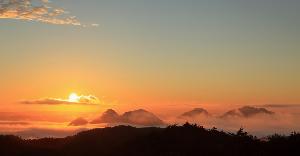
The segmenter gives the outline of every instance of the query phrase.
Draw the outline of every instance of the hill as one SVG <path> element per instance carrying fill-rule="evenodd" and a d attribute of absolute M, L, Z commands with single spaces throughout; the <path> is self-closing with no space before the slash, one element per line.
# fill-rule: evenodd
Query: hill
<path fill-rule="evenodd" d="M 271 155 L 300 155 L 300 150 L 298 147 L 300 144 L 300 133 L 293 133 L 289 136 L 271 135 L 267 140 L 260 140 L 253 136 L 249 135 L 241 129 L 236 134 L 220 131 L 215 128 L 211 129 L 206 129 L 200 126 L 187 123 L 182 126 L 173 125 L 166 128 L 156 128 L 152 127 L 146 128 L 136 128 L 129 126 L 120 126 L 108 128 L 94 129 L 78 133 L 78 134 L 64 138 L 47 138 L 32 140 L 24 140 L 15 136 L 0 136 L 0 155 L 3 156 L 52 156 L 80 156 L 84 155 L 89 156 L 99 155 L 104 156 L 166 156 L 172 155 L 177 156 L 185 155 L 198 156 L 239 156 L 243 155 L 247 156 L 262 155 L 266 156 Z"/>

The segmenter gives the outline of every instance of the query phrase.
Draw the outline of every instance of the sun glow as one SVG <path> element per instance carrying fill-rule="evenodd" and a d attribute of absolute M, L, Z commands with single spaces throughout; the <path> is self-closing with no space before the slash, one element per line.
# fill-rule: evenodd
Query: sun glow
<path fill-rule="evenodd" d="M 75 93 L 71 93 L 69 96 L 69 97 L 68 101 L 71 102 L 79 102 L 80 97 Z"/>

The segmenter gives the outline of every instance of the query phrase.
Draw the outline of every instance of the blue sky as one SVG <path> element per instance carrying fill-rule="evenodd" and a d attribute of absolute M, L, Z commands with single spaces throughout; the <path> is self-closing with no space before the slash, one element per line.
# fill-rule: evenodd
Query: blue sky
<path fill-rule="evenodd" d="M 68 0 L 62 1 L 52 0 L 51 5 L 58 8 L 62 8 L 69 13 L 65 16 L 75 16 L 79 22 L 88 27 L 76 26 L 67 24 L 61 25 L 41 22 L 12 19 L 0 19 L 0 40 L 2 48 L 0 54 L 0 68 L 3 74 L 1 83 L 7 89 L 20 85 L 18 78 L 22 75 L 28 84 L 41 79 L 39 86 L 50 81 L 55 85 L 59 78 L 48 79 L 50 73 L 63 73 L 74 76 L 71 78 L 65 77 L 66 88 L 73 88 L 81 90 L 92 90 L 100 94 L 106 94 L 117 97 L 123 96 L 123 92 L 129 87 L 132 91 L 132 95 L 127 95 L 126 98 L 138 98 L 144 95 L 146 99 L 155 98 L 193 100 L 202 100 L 206 102 L 221 102 L 222 100 L 230 102 L 282 102 L 295 103 L 299 102 L 299 72 L 300 62 L 299 32 L 300 22 L 299 18 L 300 2 L 296 0 L 253 0 L 249 1 L 237 0 L 139 0 L 90 0 L 86 1 L 78 0 Z M 90 83 L 86 73 L 93 77 L 100 78 L 99 82 Z M 108 86 L 114 80 L 118 81 L 116 87 Z M 89 89 L 83 89 L 74 84 L 81 84 Z M 232 95 L 236 93 L 238 97 L 225 98 Z M 97 27 L 90 26 L 95 23 L 100 25 Z M 74 78 L 80 74 L 82 78 Z M 53 87 L 59 88 L 59 83 Z M 227 89 L 228 93 L 222 95 Z M 203 89 L 206 93 L 202 93 Z"/>

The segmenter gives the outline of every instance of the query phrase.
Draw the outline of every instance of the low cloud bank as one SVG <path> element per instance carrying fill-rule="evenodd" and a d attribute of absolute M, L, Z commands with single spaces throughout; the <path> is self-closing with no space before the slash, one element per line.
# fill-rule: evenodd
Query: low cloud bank
<path fill-rule="evenodd" d="M 289 111 L 284 111 L 285 108 L 275 109 L 276 111 L 260 107 L 246 106 L 247 107 L 242 107 L 231 110 L 223 114 L 214 112 L 209 109 L 207 110 L 203 108 L 196 108 L 182 113 L 178 112 L 178 115 L 171 116 L 161 119 L 154 114 L 145 110 L 141 109 L 126 112 L 120 115 L 112 109 L 109 109 L 100 116 L 91 121 L 92 116 L 84 116 L 71 121 L 70 123 L 62 122 L 64 123 L 58 123 L 36 122 L 32 123 L 30 122 L 33 117 L 28 118 L 25 116 L 21 116 L 17 115 L 16 118 L 10 113 L 1 113 L 2 118 L 0 124 L 1 133 L 7 132 L 9 131 L 14 132 L 18 131 L 18 133 L 9 133 L 12 134 L 18 134 L 27 138 L 32 137 L 61 137 L 73 134 L 68 132 L 72 132 L 76 129 L 83 128 L 91 129 L 89 128 L 99 128 L 108 126 L 125 125 L 130 125 L 139 127 L 150 126 L 165 127 L 166 125 L 179 124 L 184 124 L 185 122 L 196 123 L 207 128 L 217 127 L 219 129 L 230 132 L 234 132 L 242 127 L 250 133 L 259 137 L 265 136 L 276 133 L 283 134 L 288 134 L 294 131 L 300 131 L 300 113 L 292 113 Z M 225 114 L 234 110 L 238 115 L 229 115 L 225 117 L 221 117 Z M 56 128 L 60 127 L 60 130 L 45 129 L 51 127 Z"/>
<path fill-rule="evenodd" d="M 166 121 L 169 124 L 183 124 L 186 122 L 195 123 L 203 126 L 209 128 L 216 127 L 225 131 L 233 132 L 237 131 L 241 127 L 247 131 L 259 137 L 265 136 L 276 133 L 283 134 L 289 134 L 293 131 L 300 131 L 300 123 L 299 119 L 300 115 L 288 113 L 280 113 L 274 112 L 262 107 L 245 106 L 236 109 L 230 110 L 222 115 L 214 114 L 209 115 L 211 116 L 201 115 L 197 115 L 193 117 L 189 116 L 188 118 L 171 118 Z"/>
<path fill-rule="evenodd" d="M 263 107 L 270 108 L 300 108 L 300 104 L 265 104 L 267 105 L 263 105 Z"/>
<path fill-rule="evenodd" d="M 30 139 L 34 139 L 47 137 L 56 138 L 61 138 L 69 136 L 74 135 L 79 132 L 86 130 L 88 130 L 83 128 L 81 129 L 72 130 L 56 129 L 51 129 L 33 128 L 29 128 L 31 129 L 27 129 L 20 131 L 12 133 L 11 134 L 15 135 L 23 137 L 21 138 Z"/>

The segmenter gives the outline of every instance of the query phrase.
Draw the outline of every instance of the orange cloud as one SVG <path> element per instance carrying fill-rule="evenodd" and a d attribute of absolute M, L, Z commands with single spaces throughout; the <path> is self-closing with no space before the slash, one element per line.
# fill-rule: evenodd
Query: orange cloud
<path fill-rule="evenodd" d="M 81 26 L 82 24 L 77 20 L 75 16 L 71 16 L 63 9 L 51 6 L 49 1 L 47 0 L 0 0 L 0 18 L 7 19 L 13 19 L 22 20 L 35 21 L 53 24 L 68 25 L 72 25 Z"/>
<path fill-rule="evenodd" d="M 96 105 L 101 103 L 99 99 L 95 96 L 91 95 L 82 95 L 78 96 L 78 101 L 70 101 L 70 99 L 66 99 L 52 98 L 32 99 L 34 100 L 21 100 L 20 103 L 23 104 L 41 104 L 52 105 L 69 104 L 83 104 L 92 105 Z"/>

